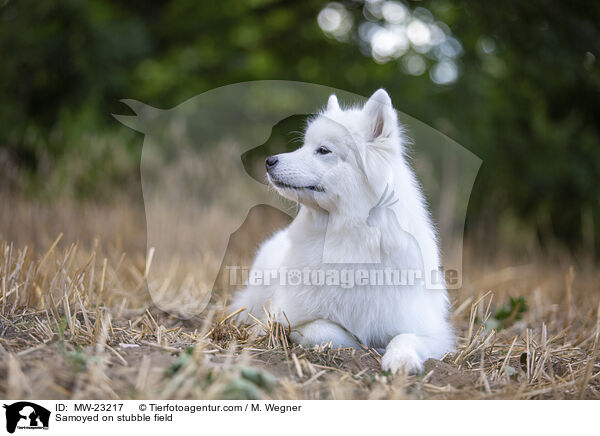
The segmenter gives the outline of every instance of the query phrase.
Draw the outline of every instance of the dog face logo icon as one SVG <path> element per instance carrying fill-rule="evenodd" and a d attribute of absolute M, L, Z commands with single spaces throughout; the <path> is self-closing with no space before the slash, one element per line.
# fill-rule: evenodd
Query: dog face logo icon
<path fill-rule="evenodd" d="M 51 412 L 45 408 L 34 403 L 22 401 L 23 402 L 17 402 L 10 405 L 4 405 L 6 417 L 6 429 L 10 434 L 14 433 L 16 429 L 48 429 L 50 416 Z"/>

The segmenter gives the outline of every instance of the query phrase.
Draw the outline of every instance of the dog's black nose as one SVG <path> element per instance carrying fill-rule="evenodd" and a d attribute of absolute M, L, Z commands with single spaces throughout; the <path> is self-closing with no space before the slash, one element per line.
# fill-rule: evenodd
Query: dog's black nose
<path fill-rule="evenodd" d="M 278 157 L 276 156 L 269 156 L 265 161 L 265 165 L 267 170 L 268 170 L 274 167 L 278 162 Z"/>

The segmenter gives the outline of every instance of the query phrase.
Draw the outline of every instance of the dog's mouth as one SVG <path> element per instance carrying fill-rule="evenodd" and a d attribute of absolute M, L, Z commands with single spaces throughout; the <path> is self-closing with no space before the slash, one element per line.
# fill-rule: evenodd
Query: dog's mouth
<path fill-rule="evenodd" d="M 325 192 L 325 189 L 321 186 L 317 185 L 301 186 L 296 186 L 275 180 L 271 177 L 271 181 L 276 187 L 285 189 L 300 190 L 308 190 L 318 192 Z"/>

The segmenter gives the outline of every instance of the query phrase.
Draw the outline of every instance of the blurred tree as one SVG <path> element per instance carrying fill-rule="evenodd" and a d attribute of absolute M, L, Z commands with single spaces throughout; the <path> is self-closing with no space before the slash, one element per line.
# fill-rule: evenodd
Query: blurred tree
<path fill-rule="evenodd" d="M 299 80 L 332 86 L 365 95 L 382 86 L 389 90 L 397 108 L 443 131 L 481 157 L 484 163 L 473 194 L 469 222 L 490 225 L 513 223 L 574 245 L 593 242 L 600 248 L 600 198 L 595 189 L 600 180 L 600 110 L 597 103 L 600 89 L 600 31 L 600 3 L 504 0 L 497 8 L 483 2 L 438 0 L 401 2 L 388 0 L 352 1 L 230 0 L 222 2 L 201 2 L 190 0 L 120 2 L 116 0 L 62 1 L 5 0 L 0 8 L 0 94 L 0 155 L 37 177 L 58 173 L 74 155 L 80 155 L 78 177 L 59 175 L 59 186 L 68 180 L 83 195 L 96 195 L 97 181 L 135 176 L 140 143 L 109 116 L 111 112 L 124 113 L 119 98 L 135 98 L 160 107 L 170 107 L 211 88 L 236 82 L 261 79 Z M 105 145 L 100 151 L 90 146 L 90 137 L 107 136 L 112 143 L 117 132 L 126 152 Z"/>

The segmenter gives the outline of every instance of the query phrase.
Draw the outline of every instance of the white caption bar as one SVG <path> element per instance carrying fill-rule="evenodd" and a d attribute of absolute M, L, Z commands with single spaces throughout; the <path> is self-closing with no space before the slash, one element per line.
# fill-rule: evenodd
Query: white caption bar
<path fill-rule="evenodd" d="M 537 434 L 582 434 L 596 428 L 596 402 L 563 401 L 526 402 L 506 401 L 279 401 L 87 401 L 3 400 L 4 410 L 0 417 L 1 434 L 9 433 L 19 435 L 36 434 L 33 430 L 44 430 L 43 435 L 105 435 L 112 430 L 116 434 L 136 434 L 127 432 L 143 431 L 151 433 L 192 430 L 197 434 L 263 434 L 283 432 L 287 435 L 302 434 L 312 431 L 322 435 L 338 435 L 347 432 L 354 434 L 425 434 L 462 435 L 474 432 L 482 432 L 487 435 L 506 435 L 517 430 L 520 435 L 531 431 Z"/>

